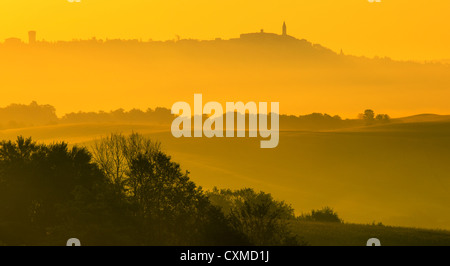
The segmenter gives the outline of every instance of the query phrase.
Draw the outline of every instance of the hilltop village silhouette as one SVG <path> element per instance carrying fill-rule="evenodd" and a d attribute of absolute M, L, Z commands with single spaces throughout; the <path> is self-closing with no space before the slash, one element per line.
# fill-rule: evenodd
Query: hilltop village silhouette
<path fill-rule="evenodd" d="M 73 39 L 69 41 L 54 41 L 38 40 L 37 36 L 37 32 L 33 30 L 28 32 L 28 40 L 24 41 L 19 38 L 14 37 L 5 39 L 4 43 L 0 43 L 0 48 L 11 49 L 17 49 L 56 47 L 100 47 L 104 45 L 124 48 L 131 46 L 135 48 L 139 47 L 148 50 L 157 50 L 163 47 L 173 48 L 178 47 L 189 47 L 206 53 L 209 48 L 216 49 L 219 54 L 227 47 L 233 46 L 238 50 L 245 46 L 249 48 L 251 52 L 255 46 L 270 50 L 276 53 L 286 53 L 292 56 L 294 51 L 305 55 L 308 54 L 310 58 L 321 56 L 326 56 L 345 55 L 342 51 L 339 53 L 317 43 L 313 43 L 307 40 L 294 37 L 288 34 L 287 24 L 284 22 L 281 29 L 281 34 L 266 32 L 262 29 L 258 32 L 240 34 L 239 38 L 234 38 L 226 39 L 218 38 L 206 40 L 186 38 L 181 38 L 178 36 L 171 40 L 158 41 L 150 39 L 146 41 L 139 39 L 102 39 L 95 37 L 88 39 Z M 273 51 L 273 49 L 278 49 L 278 51 Z"/>
<path fill-rule="evenodd" d="M 288 35 L 286 22 L 284 22 L 282 26 L 282 34 L 270 33 L 266 32 L 262 28 L 260 32 L 250 33 L 245 33 L 241 34 L 239 38 L 232 38 L 228 40 L 233 41 L 239 40 L 248 41 L 276 41 L 299 40 L 292 36 Z M 12 46 L 19 45 L 32 45 L 48 43 L 63 43 L 66 41 L 60 41 L 50 42 L 43 40 L 37 40 L 37 32 L 33 30 L 28 32 L 28 41 L 26 42 L 19 38 L 13 37 L 5 39 L 3 44 Z M 88 40 L 79 40 L 75 39 L 71 42 L 128 42 L 141 43 L 164 42 L 194 41 L 198 41 L 200 40 L 186 39 L 181 39 L 178 35 L 174 40 L 160 41 L 154 41 L 150 39 L 148 41 L 144 41 L 137 39 L 106 39 L 105 41 L 94 37 Z M 212 41 L 226 41 L 221 38 L 217 38 Z"/>

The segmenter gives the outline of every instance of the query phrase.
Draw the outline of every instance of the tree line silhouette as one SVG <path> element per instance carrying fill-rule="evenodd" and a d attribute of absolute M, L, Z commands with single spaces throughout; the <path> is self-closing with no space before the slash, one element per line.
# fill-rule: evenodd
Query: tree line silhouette
<path fill-rule="evenodd" d="M 38 144 L 30 138 L 18 137 L 16 141 L 1 141 L 0 146 L 0 245 L 61 245 L 70 238 L 80 238 L 84 245 L 275 245 L 307 245 L 304 241 L 290 231 L 290 223 L 296 219 L 294 212 L 290 205 L 276 200 L 269 194 L 248 189 L 236 190 L 219 190 L 205 191 L 189 179 L 189 172 L 183 172 L 180 166 L 161 150 L 161 144 L 134 133 L 128 136 L 113 134 L 96 142 L 90 150 L 86 147 L 70 146 L 66 143 Z M 317 221 L 338 222 L 342 220 L 330 220 L 329 208 L 324 217 L 321 211 L 311 213 Z"/>
<path fill-rule="evenodd" d="M 249 189 L 235 191 L 221 190 L 205 191 L 189 179 L 189 172 L 183 172 L 180 166 L 161 150 L 160 144 L 134 133 L 128 136 L 113 134 L 96 142 L 90 151 L 87 147 L 70 146 L 66 143 L 38 144 L 30 138 L 18 137 L 16 141 L 1 141 L 0 146 L 0 245 L 63 245 L 67 239 L 75 237 L 82 240 L 84 245 L 302 245 L 307 244 L 290 232 L 289 222 L 295 219 L 294 211 L 288 204 L 274 200 L 271 195 Z"/>
<path fill-rule="evenodd" d="M 145 111 L 138 109 L 133 109 L 127 112 L 123 109 L 119 109 L 108 112 L 101 111 L 97 112 L 83 112 L 69 113 L 59 118 L 56 116 L 56 108 L 50 105 L 40 105 L 33 101 L 30 105 L 17 104 L 13 104 L 4 108 L 0 108 L 0 122 L 0 129 L 21 128 L 25 127 L 42 126 L 60 124 L 112 123 L 124 123 L 128 124 L 132 123 L 165 125 L 170 125 L 175 117 L 171 114 L 171 110 L 166 108 L 160 107 L 153 109 L 149 108 Z M 388 123 L 392 121 L 388 114 L 381 114 L 375 115 L 374 111 L 369 109 L 358 116 L 358 119 L 343 119 L 337 115 L 333 116 L 321 113 L 315 113 L 297 116 L 291 115 L 280 115 L 280 125 L 282 130 L 328 130 L 355 127 L 380 123 Z M 202 119 L 207 120 L 206 115 Z"/>

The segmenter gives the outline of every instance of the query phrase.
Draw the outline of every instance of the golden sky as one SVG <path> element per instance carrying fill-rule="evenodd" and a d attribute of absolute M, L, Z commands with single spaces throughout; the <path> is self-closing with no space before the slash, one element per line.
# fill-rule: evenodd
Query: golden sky
<path fill-rule="evenodd" d="M 450 0 L 384 0 L 380 3 L 370 3 L 366 0 L 81 0 L 81 3 L 71 3 L 67 0 L 0 0 L 0 40 L 10 37 L 26 38 L 27 30 L 38 30 L 38 39 L 53 40 L 70 40 L 74 38 L 129 38 L 161 40 L 174 39 L 176 35 L 186 38 L 211 39 L 216 37 L 233 38 L 244 32 L 255 32 L 261 29 L 272 32 L 280 32 L 282 21 L 286 21 L 288 25 L 288 33 L 299 38 L 304 38 L 338 51 L 342 48 L 348 54 L 372 56 L 387 56 L 397 59 L 450 59 L 450 34 L 448 30 L 450 23 Z"/>

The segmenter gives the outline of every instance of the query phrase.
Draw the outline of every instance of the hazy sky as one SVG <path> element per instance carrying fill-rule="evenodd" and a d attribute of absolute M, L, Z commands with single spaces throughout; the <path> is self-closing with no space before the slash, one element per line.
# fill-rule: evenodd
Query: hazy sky
<path fill-rule="evenodd" d="M 10 37 L 26 38 L 27 30 L 38 30 L 38 39 L 53 40 L 70 40 L 74 38 L 129 38 L 163 40 L 174 39 L 177 34 L 183 38 L 211 39 L 216 37 L 233 38 L 244 32 L 255 32 L 261 29 L 272 32 L 281 32 L 282 21 L 287 21 L 289 34 L 299 38 L 305 38 L 313 42 L 322 44 L 337 51 L 342 48 L 348 54 L 372 56 L 378 55 L 401 59 L 450 59 L 450 34 L 448 30 L 450 23 L 450 0 L 384 0 L 380 3 L 371 3 L 367 0 L 81 0 L 81 3 L 71 3 L 67 0 L 0 0 L 0 40 Z"/>

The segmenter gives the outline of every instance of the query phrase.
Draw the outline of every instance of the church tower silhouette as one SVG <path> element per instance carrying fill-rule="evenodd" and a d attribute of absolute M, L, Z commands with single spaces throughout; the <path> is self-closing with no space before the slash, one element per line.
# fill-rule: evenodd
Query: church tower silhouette
<path fill-rule="evenodd" d="M 287 36 L 287 27 L 285 21 L 283 24 L 282 30 L 282 34 L 283 36 Z"/>

